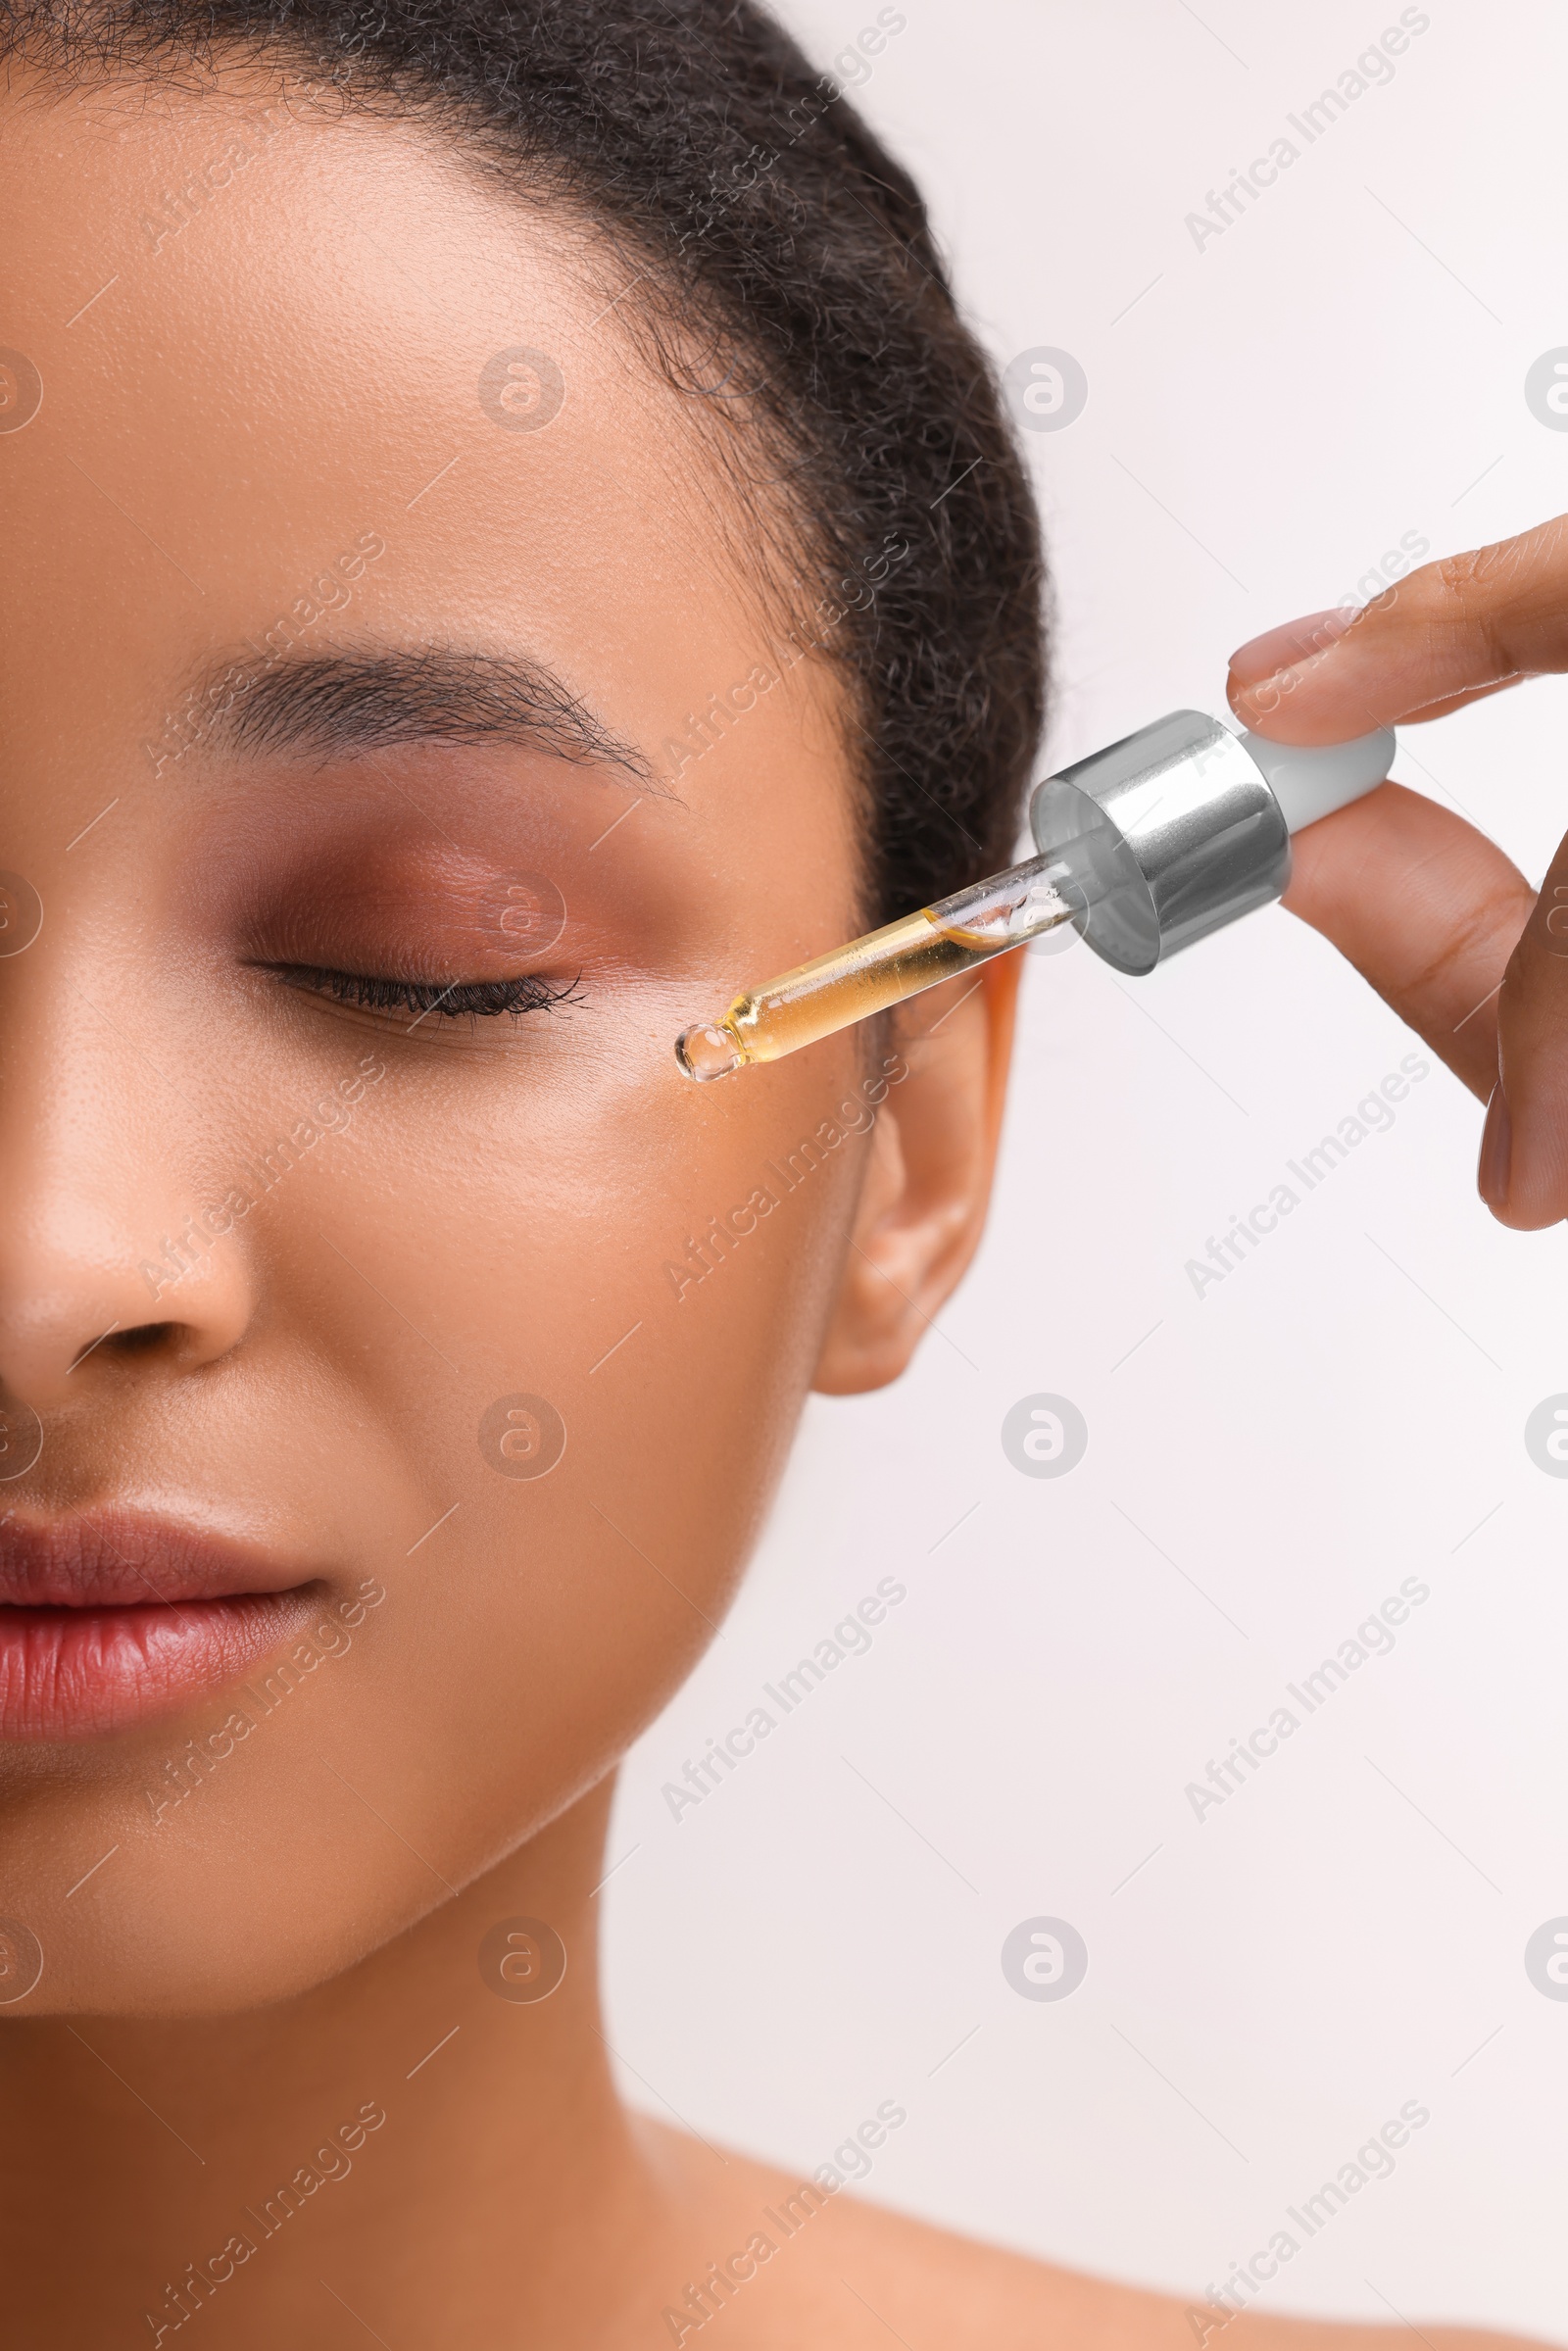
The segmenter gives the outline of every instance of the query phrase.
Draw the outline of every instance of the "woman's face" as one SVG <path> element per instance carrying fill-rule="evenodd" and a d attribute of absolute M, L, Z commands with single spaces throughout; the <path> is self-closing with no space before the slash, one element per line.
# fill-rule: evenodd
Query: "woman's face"
<path fill-rule="evenodd" d="M 224 2008 L 281 1995 L 348 1964 L 496 1860 L 593 1783 L 680 1680 L 721 1612 L 814 1373 L 836 1387 L 888 1376 L 908 1348 L 843 1297 L 846 1235 L 877 1195 L 867 1248 L 896 1270 L 932 1200 L 910 1203 L 893 1116 L 905 1071 L 851 1036 L 711 1089 L 681 1079 L 670 1049 L 685 1021 L 854 932 L 856 814 L 831 671 L 788 648 L 733 551 L 748 531 L 694 412 L 639 359 L 623 318 L 640 294 L 586 231 L 486 186 L 431 139 L 232 76 L 221 94 L 89 93 L 69 103 L 5 101 L 0 354 L 0 1346 L 9 1449 L 0 1537 L 1 1908 L 46 1954 L 37 2007 Z M 956 1271 L 967 1245 L 949 1200 L 943 1244 Z"/>

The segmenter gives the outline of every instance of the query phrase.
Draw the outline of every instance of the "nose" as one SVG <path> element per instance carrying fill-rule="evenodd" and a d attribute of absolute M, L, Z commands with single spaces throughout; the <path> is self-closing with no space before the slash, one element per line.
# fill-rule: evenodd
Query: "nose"
<path fill-rule="evenodd" d="M 90 1003 L 36 950 L 6 966 L 0 1008 L 0 1389 L 46 1420 L 50 1411 L 137 1371 L 172 1376 L 198 1370 L 232 1349 L 247 1328 L 253 1305 L 250 1267 L 234 1211 L 239 1195 L 189 1172 L 212 1162 L 211 1136 L 181 1058 L 181 1037 L 155 1037 L 133 1002 Z"/>

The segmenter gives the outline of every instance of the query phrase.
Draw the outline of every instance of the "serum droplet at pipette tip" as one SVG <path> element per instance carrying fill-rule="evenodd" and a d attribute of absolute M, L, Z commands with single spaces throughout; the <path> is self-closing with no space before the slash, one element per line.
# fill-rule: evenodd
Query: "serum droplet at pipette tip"
<path fill-rule="evenodd" d="M 687 1077 L 699 1083 L 707 1083 L 727 1075 L 744 1065 L 748 1057 L 730 1031 L 724 1026 L 713 1023 L 701 1023 L 685 1030 L 676 1041 L 675 1052 L 678 1064 Z"/>

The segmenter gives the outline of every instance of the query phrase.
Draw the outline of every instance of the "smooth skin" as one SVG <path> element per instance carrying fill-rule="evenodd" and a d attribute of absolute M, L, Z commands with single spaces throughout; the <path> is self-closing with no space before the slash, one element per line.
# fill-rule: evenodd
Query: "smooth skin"
<path fill-rule="evenodd" d="M 1432 801 L 1392 782 L 1298 836 L 1287 906 L 1324 933 L 1489 1107 L 1477 1175 L 1481 1196 L 1501 1223 L 1535 1231 L 1568 1216 L 1568 837 L 1559 848 L 1538 892 L 1486 835 Z M 1568 670 L 1568 516 L 1559 516 L 1518 537 L 1428 564 L 1359 612 L 1310 614 L 1257 638 L 1232 656 L 1228 699 L 1243 723 L 1289 743 L 1333 743 L 1381 726 L 1432 720 L 1533 676 Z"/>
<path fill-rule="evenodd" d="M 622 2107 L 600 2031 L 593 1949 L 614 1762 L 689 1671 L 731 1596 L 809 1387 L 852 1393 L 896 1378 L 971 1255 L 986 1212 L 1010 1042 L 1017 958 L 923 1000 L 904 1032 L 844 1037 L 712 1090 L 678 1078 L 670 1041 L 749 973 L 788 967 L 861 927 L 842 693 L 823 655 L 786 664 L 699 760 L 668 758 L 691 713 L 778 656 L 778 602 L 733 549 L 757 539 L 714 433 L 645 363 L 620 254 L 559 205 L 516 203 L 414 125 L 345 120 L 236 66 L 210 88 L 47 90 L 21 75 L 0 105 L 4 336 L 42 375 L 42 409 L 0 442 L 7 559 L 0 568 L 1 859 L 43 903 L 38 938 L 0 963 L 0 1374 L 48 1433 L 12 1504 L 42 1517 L 120 1501 L 260 1542 L 328 1609 L 374 1582 L 385 1596 L 174 1806 L 167 1765 L 227 1714 L 218 1690 L 144 1723 L 0 1744 L 0 1907 L 40 1938 L 46 1973 L 0 2031 L 0 2236 L 7 2343 L 36 2351 L 176 2339 L 165 2287 L 212 2260 L 302 2166 L 329 2177 L 202 2301 L 207 2351 L 324 2351 L 370 2334 L 401 2351 L 532 2343 L 606 2351 L 674 2339 L 663 2313 L 797 2184 Z M 1183 2307 L 970 2244 L 837 2196 L 737 2292 L 721 2321 L 730 2351 L 823 2345 L 1190 2346 L 1201 2331 Z M 520 721 L 504 735 L 241 736 L 189 688 L 210 665 L 256 663 L 280 613 L 296 634 L 274 664 L 428 654 L 544 663 L 600 728 L 597 755 Z M 319 967 L 456 986 L 533 970 L 576 1001 L 513 1018 L 373 1011 L 299 983 Z M 550 1922 L 570 1957 L 564 1982 L 539 2005 L 500 1999 L 477 1966 L 484 1935 L 518 1915 Z M 538 1481 L 498 1475 L 476 1435 L 487 1409 L 515 1391 L 545 1396 L 569 1432 L 564 1457 Z M 494 353 L 521 345 L 555 356 L 567 396 L 544 429 L 499 425 L 475 391 Z M 822 1161 L 698 1285 L 687 1244 L 828 1126 Z M 295 1162 L 167 1282 L 168 1242 L 246 1187 L 280 1135 Z M 1226 2345 L 1382 2345 L 1393 2332 L 1242 2320 Z M 530 961 L 505 916 L 541 875 L 565 904 L 564 930 Z M 167 191 L 205 187 L 173 232 Z"/>

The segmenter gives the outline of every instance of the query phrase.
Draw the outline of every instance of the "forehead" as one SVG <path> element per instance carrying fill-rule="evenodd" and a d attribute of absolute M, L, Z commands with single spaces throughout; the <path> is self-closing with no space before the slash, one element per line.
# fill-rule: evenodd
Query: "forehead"
<path fill-rule="evenodd" d="M 635 267 L 564 204 L 515 197 L 417 125 L 347 115 L 332 97 L 238 69 L 201 93 L 125 84 L 38 99 L 35 82 L 4 101 L 0 202 L 9 227 L 0 271 L 0 343 L 24 356 L 18 398 L 43 402 L 29 425 L 0 438 L 8 537 L 24 562 L 0 572 L 0 660 L 8 686 L 23 686 L 68 612 L 77 642 L 118 645 L 162 691 L 205 649 L 247 641 L 274 615 L 313 604 L 313 585 L 378 539 L 376 594 L 393 581 L 422 629 L 479 642 L 522 636 L 621 725 L 631 670 L 685 705 L 696 642 L 718 689 L 755 656 L 758 597 L 726 551 L 728 490 L 682 399 L 638 354 L 624 297 Z"/>

